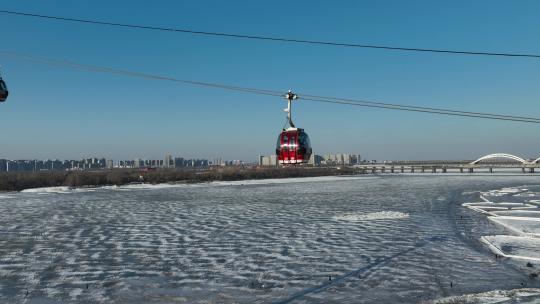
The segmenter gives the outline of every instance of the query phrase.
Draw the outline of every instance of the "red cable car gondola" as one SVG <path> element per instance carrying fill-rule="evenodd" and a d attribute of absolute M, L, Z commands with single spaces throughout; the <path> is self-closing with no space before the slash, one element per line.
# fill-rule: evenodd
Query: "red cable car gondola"
<path fill-rule="evenodd" d="M 0 102 L 4 102 L 7 98 L 9 93 L 6 85 L 4 80 L 0 77 Z"/>
<path fill-rule="evenodd" d="M 298 99 L 297 95 L 289 91 L 285 97 L 288 101 L 288 106 L 285 110 L 288 114 L 288 122 L 290 126 L 289 128 L 284 128 L 278 137 L 276 149 L 276 153 L 280 164 L 285 165 L 293 164 L 294 165 L 308 162 L 312 154 L 312 150 L 308 134 L 303 129 L 295 127 L 291 117 L 291 107 L 292 101 Z"/>

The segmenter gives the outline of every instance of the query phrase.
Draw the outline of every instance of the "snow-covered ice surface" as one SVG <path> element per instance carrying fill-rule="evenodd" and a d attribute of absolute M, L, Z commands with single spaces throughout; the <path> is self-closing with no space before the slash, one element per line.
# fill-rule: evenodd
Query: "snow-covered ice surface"
<path fill-rule="evenodd" d="M 0 194 L 0 303 L 415 303 L 490 291 L 499 298 L 498 290 L 540 287 L 539 282 L 514 264 L 496 258 L 479 241 L 480 237 L 505 233 L 507 229 L 486 219 L 485 215 L 461 207 L 461 203 L 481 201 L 477 193 L 503 188 L 512 189 L 496 197 L 507 203 L 528 204 L 527 200 L 538 200 L 540 178 L 533 175 L 511 176 L 437 175 L 411 176 L 337 177 L 167 185 L 133 185 L 114 187 L 74 189 L 68 188 L 40 189 L 19 193 Z M 526 249 L 514 248 L 510 253 L 526 254 Z M 507 207 L 498 211 L 524 211 Z M 532 293 L 527 299 L 540 299 Z"/>
<path fill-rule="evenodd" d="M 429 302 L 435 304 L 464 304 L 468 303 L 473 304 L 493 304 L 500 303 L 498 304 L 509 303 L 531 303 L 529 304 L 537 303 L 540 296 L 540 289 L 534 288 L 521 288 L 523 289 L 507 290 L 498 290 L 475 294 L 449 297 Z"/>
<path fill-rule="evenodd" d="M 481 238 L 485 243 L 494 247 L 493 249 L 499 254 L 509 257 L 517 259 L 540 261 L 540 238 L 523 237 L 506 235 L 496 235 L 494 236 L 485 236 Z"/>
<path fill-rule="evenodd" d="M 536 237 L 540 237 L 540 218 L 532 217 L 506 216 L 498 216 L 496 217 L 489 217 L 489 221 L 490 220 L 503 226 L 507 228 L 518 235 Z M 540 250 L 540 246 L 538 249 Z"/>
<path fill-rule="evenodd" d="M 380 212 L 362 213 L 349 213 L 337 215 L 332 218 L 336 220 L 351 221 L 367 221 L 371 220 L 394 219 L 400 219 L 409 217 L 408 213 L 397 212 L 393 211 L 378 211 Z"/>
<path fill-rule="evenodd" d="M 490 212 L 498 216 L 512 216 L 516 217 L 535 218 L 540 218 L 540 209 L 537 209 L 533 210 L 520 210 L 498 211 L 494 211 Z"/>
<path fill-rule="evenodd" d="M 537 268 L 540 263 L 540 209 L 538 205 L 538 197 L 540 197 L 540 185 L 529 185 L 518 187 L 509 187 L 482 192 L 479 197 L 485 202 L 478 203 L 474 202 L 470 203 L 464 203 L 463 206 L 485 215 L 490 222 L 503 229 L 499 234 L 485 235 L 480 237 L 480 241 L 495 254 L 497 258 L 504 258 L 508 259 L 508 263 L 514 265 L 528 275 L 532 279 L 537 279 L 540 274 Z M 517 303 L 516 299 L 501 301 L 505 303 Z M 534 300 L 540 303 L 540 298 Z"/>

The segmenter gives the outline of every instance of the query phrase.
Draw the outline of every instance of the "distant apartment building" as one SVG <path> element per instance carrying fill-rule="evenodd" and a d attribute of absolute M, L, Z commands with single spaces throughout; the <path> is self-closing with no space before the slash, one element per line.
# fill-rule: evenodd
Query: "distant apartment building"
<path fill-rule="evenodd" d="M 262 156 L 259 156 L 259 166 L 278 166 L 278 160 L 277 155 L 264 156 L 260 155 Z"/>
<path fill-rule="evenodd" d="M 175 157 L 174 160 L 174 167 L 176 168 L 180 168 L 185 167 L 185 162 L 184 158 L 180 157 Z"/>
<path fill-rule="evenodd" d="M 243 166 L 245 164 L 243 160 L 232 160 L 231 163 L 232 166 Z"/>
<path fill-rule="evenodd" d="M 137 158 L 133 160 L 133 168 L 140 168 L 144 167 L 144 161 L 141 159 Z"/>
<path fill-rule="evenodd" d="M 135 164 L 135 161 L 133 160 L 122 160 L 118 162 L 118 168 L 134 168 Z"/>
<path fill-rule="evenodd" d="M 221 157 L 217 157 L 217 158 L 212 159 L 211 164 L 213 166 L 224 166 L 225 164 L 225 163 Z"/>
<path fill-rule="evenodd" d="M 205 159 L 191 159 L 187 161 L 186 166 L 189 167 L 208 167 L 209 163 L 209 161 Z"/>
<path fill-rule="evenodd" d="M 98 169 L 106 167 L 106 159 L 95 159 L 73 160 L 60 160 L 56 159 L 52 160 L 12 160 L 0 159 L 0 172 L 28 172 L 51 171 L 77 170 L 90 169 Z"/>
<path fill-rule="evenodd" d="M 173 157 L 169 154 L 165 156 L 164 163 L 164 167 L 167 168 L 173 168 L 174 166 L 174 162 Z"/>
<path fill-rule="evenodd" d="M 52 160 L 14 160 L 0 159 L 0 172 L 12 172 L 27 171 L 31 172 L 48 171 L 79 170 L 88 170 L 120 168 L 182 168 L 186 167 L 195 168 L 204 168 L 214 163 L 218 163 L 221 165 L 242 165 L 245 163 L 241 160 L 229 161 L 231 162 L 223 161 L 221 158 L 215 159 L 212 162 L 206 159 L 186 159 L 179 157 L 174 158 L 170 155 L 166 155 L 164 159 L 150 159 L 146 160 L 138 158 L 131 160 L 119 160 L 116 167 L 114 161 L 103 158 L 90 158 L 79 160 L 60 160 L 56 159 Z"/>
<path fill-rule="evenodd" d="M 308 165 L 315 166 L 319 166 L 323 163 L 324 159 L 322 156 L 313 154 L 310 157 L 309 162 L 308 160 Z"/>
<path fill-rule="evenodd" d="M 328 154 L 323 157 L 323 156 L 312 154 L 307 164 L 311 166 L 330 165 L 328 166 L 341 165 L 355 165 L 360 163 L 361 159 L 360 154 L 350 154 L 342 153 L 340 154 Z M 259 166 L 278 166 L 279 163 L 276 155 L 272 155 L 268 156 L 260 155 L 258 161 Z"/>
<path fill-rule="evenodd" d="M 342 153 L 340 154 L 329 154 L 325 155 L 323 161 L 322 159 L 322 164 L 329 165 L 355 165 L 360 163 L 361 161 L 361 156 L 358 154 L 350 154 Z"/>

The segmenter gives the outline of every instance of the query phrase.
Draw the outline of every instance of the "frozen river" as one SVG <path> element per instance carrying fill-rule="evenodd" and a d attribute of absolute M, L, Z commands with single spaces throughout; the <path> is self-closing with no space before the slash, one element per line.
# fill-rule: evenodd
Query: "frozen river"
<path fill-rule="evenodd" d="M 464 207 L 463 203 L 480 201 L 480 193 L 512 202 L 523 202 L 540 198 L 540 176 L 455 175 L 427 175 L 423 176 L 330 177 L 186 185 L 138 185 L 92 189 L 42 189 L 19 193 L 0 193 L 0 303 L 314 303 L 414 303 L 488 291 L 540 287 L 539 279 L 530 276 L 540 264 L 526 267 L 508 258 L 497 258 L 481 238 L 503 243 L 507 237 L 492 239 L 494 235 L 510 235 L 508 229 L 491 220 L 483 213 Z M 540 301 L 540 292 L 530 288 L 524 298 L 508 300 L 526 303 Z M 518 254 L 532 254 L 540 242 L 526 242 L 526 247 Z M 538 206 L 532 204 L 522 215 Z"/>

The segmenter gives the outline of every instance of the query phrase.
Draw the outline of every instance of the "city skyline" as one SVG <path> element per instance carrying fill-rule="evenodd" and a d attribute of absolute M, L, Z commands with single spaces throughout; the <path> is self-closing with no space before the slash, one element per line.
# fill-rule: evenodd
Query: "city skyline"
<path fill-rule="evenodd" d="M 83 170 L 102 169 L 125 168 L 141 169 L 144 168 L 201 168 L 213 166 L 239 166 L 248 165 L 271 166 L 278 166 L 277 157 L 276 155 L 267 156 L 259 155 L 257 162 L 246 161 L 239 159 L 228 160 L 221 157 L 215 157 L 210 159 L 202 158 L 187 158 L 166 154 L 163 158 L 159 159 L 144 158 L 126 159 L 109 159 L 101 157 L 94 157 L 78 159 L 46 159 L 42 160 L 36 159 L 8 159 L 0 158 L 0 172 L 27 171 L 39 172 L 40 171 L 64 171 Z M 328 154 L 324 156 L 313 154 L 309 160 L 308 165 L 314 166 L 323 165 L 350 165 L 359 164 L 361 160 L 360 154 L 340 153 L 336 154 Z"/>
<path fill-rule="evenodd" d="M 470 159 L 493 152 L 505 152 L 534 158 L 540 156 L 540 145 L 523 139 L 536 137 L 536 126 L 517 122 L 504 122 L 322 104 L 301 100 L 304 93 L 513 115 L 540 116 L 537 61 L 526 59 L 397 52 L 236 40 L 103 27 L 2 15 L 0 25 L 4 30 L 4 47 L 14 52 L 181 78 L 284 91 L 295 90 L 301 98 L 293 107 L 295 122 L 309 134 L 315 154 L 324 154 L 336 151 L 358 151 L 368 158 L 383 159 Z M 187 156 L 237 158 L 255 161 L 257 156 L 273 153 L 276 138 L 285 119 L 285 101 L 277 96 L 260 96 L 55 67 L 24 61 L 2 54 L 0 61 L 3 76 L 10 90 L 9 100 L 0 105 L 0 158 L 54 158 L 67 159 L 98 155 L 114 159 L 153 158 L 162 157 L 162 151 Z M 270 6 L 252 2 L 228 3 L 201 2 L 193 3 L 163 2 L 159 7 L 142 1 L 75 3 L 64 1 L 47 3 L 0 1 L 4 9 L 118 22 L 253 34 L 346 42 L 403 46 L 536 53 L 540 50 L 540 21 L 536 16 L 540 3 L 533 1 L 523 1 L 516 5 L 500 1 L 455 1 L 450 4 L 437 4 L 421 1 L 402 3 L 345 3 L 339 6 L 301 1 L 293 3 L 279 1 Z M 283 22 L 285 12 L 294 12 L 303 15 Z"/>

